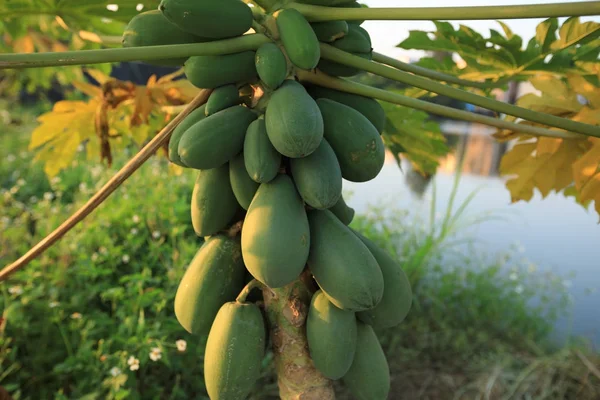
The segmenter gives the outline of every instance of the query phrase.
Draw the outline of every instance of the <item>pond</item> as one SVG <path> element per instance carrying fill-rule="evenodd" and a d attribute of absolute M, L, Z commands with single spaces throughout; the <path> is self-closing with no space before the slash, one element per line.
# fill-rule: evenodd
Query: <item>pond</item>
<path fill-rule="evenodd" d="M 573 304 L 570 315 L 560 319 L 556 325 L 555 336 L 561 340 L 571 334 L 585 337 L 600 348 L 600 231 L 599 218 L 591 206 L 588 212 L 572 199 L 559 194 L 552 194 L 543 200 L 538 192 L 531 201 L 511 204 L 510 194 L 505 187 L 505 178 L 498 176 L 498 165 L 505 148 L 482 133 L 483 127 L 472 126 L 467 129 L 477 134 L 459 135 L 456 154 L 462 153 L 464 158 L 463 171 L 455 204 L 459 205 L 476 189 L 480 190 L 468 208 L 467 215 L 490 211 L 503 217 L 483 222 L 472 231 L 481 250 L 487 253 L 500 253 L 517 243 L 523 256 L 541 269 L 553 272 L 565 278 L 564 283 L 572 297 Z M 455 178 L 456 156 L 452 155 L 442 161 L 440 172 L 429 182 L 415 177 L 409 166 L 399 169 L 393 158 L 389 157 L 383 170 L 377 178 L 370 182 L 360 184 L 345 182 L 345 190 L 352 192 L 348 203 L 359 212 L 365 212 L 369 205 L 391 200 L 398 208 L 418 210 L 428 216 L 434 182 L 436 189 L 436 210 L 441 213 L 445 211 Z M 454 124 L 444 127 L 444 131 L 465 131 L 467 127 Z"/>

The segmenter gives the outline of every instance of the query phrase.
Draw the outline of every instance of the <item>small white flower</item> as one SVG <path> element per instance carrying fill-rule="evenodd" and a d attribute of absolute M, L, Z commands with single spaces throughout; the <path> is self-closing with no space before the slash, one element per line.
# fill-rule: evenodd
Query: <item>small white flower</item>
<path fill-rule="evenodd" d="M 10 163 L 14 162 L 16 159 L 16 158 L 13 154 L 9 154 L 6 158 L 6 160 Z"/>
<path fill-rule="evenodd" d="M 141 11 L 143 10 L 144 6 L 144 4 L 140 3 L 136 5 L 136 11 L 140 12 Z"/>
<path fill-rule="evenodd" d="M 10 294 L 19 295 L 23 293 L 23 290 L 22 286 L 18 285 L 17 286 L 13 286 L 8 289 L 8 290 Z"/>
<path fill-rule="evenodd" d="M 528 272 L 531 274 L 535 273 L 537 270 L 537 266 L 535 264 L 531 263 L 529 263 L 528 268 Z"/>
<path fill-rule="evenodd" d="M 49 201 L 53 199 L 54 198 L 54 194 L 50 192 L 45 192 L 43 196 L 44 200 Z"/>
<path fill-rule="evenodd" d="M 51 308 L 55 308 L 59 306 L 61 304 L 57 301 L 52 301 L 49 303 L 49 307 Z"/>
<path fill-rule="evenodd" d="M 156 347 L 154 347 L 149 354 L 150 359 L 153 361 L 157 361 L 162 358 L 162 352 L 160 348 Z"/>
<path fill-rule="evenodd" d="M 185 340 L 181 339 L 176 341 L 177 350 L 181 352 L 185 352 L 187 348 L 187 343 Z"/>
<path fill-rule="evenodd" d="M 156 230 L 152 232 L 152 237 L 155 239 L 159 239 L 161 237 L 161 233 L 157 230 Z"/>
<path fill-rule="evenodd" d="M 132 217 L 133 222 L 137 224 L 138 223 L 140 222 L 140 218 L 137 214 Z"/>
<path fill-rule="evenodd" d="M 82 318 L 82 314 L 78 312 L 74 312 L 76 313 L 71 314 L 71 318 L 74 319 L 80 319 Z"/>
<path fill-rule="evenodd" d="M 91 257 L 91 259 L 93 262 L 97 261 L 99 257 L 98 253 L 94 252 Z"/>
<path fill-rule="evenodd" d="M 522 285 L 519 285 L 515 287 L 514 291 L 518 294 L 519 294 L 523 293 L 524 289 Z"/>
<path fill-rule="evenodd" d="M 16 185 L 20 186 L 24 186 L 26 183 L 26 181 L 25 180 L 21 178 L 22 179 L 19 179 L 17 180 Z"/>
<path fill-rule="evenodd" d="M 130 231 L 131 234 L 133 235 L 137 235 L 138 233 L 138 229 L 136 228 L 132 228 Z"/>
<path fill-rule="evenodd" d="M 114 377 L 115 377 L 121 374 L 121 370 L 117 367 L 114 367 L 110 369 L 110 374 Z"/>
<path fill-rule="evenodd" d="M 564 287 L 569 288 L 572 286 L 572 282 L 569 280 L 563 280 L 562 283 Z"/>
<path fill-rule="evenodd" d="M 78 145 L 77 150 L 77 152 L 83 152 L 85 150 L 85 146 L 83 144 L 79 144 L 81 145 Z"/>
<path fill-rule="evenodd" d="M 100 254 L 105 255 L 109 254 L 108 253 L 108 251 L 106 247 L 102 246 L 99 249 Z"/>
<path fill-rule="evenodd" d="M 30 203 L 35 204 L 38 200 L 36 196 L 31 196 L 29 200 Z"/>
<path fill-rule="evenodd" d="M 122 256 L 122 262 L 126 264 L 129 263 L 130 259 L 130 256 L 126 254 Z"/>
<path fill-rule="evenodd" d="M 56 176 L 52 178 L 51 181 L 52 184 L 57 184 L 61 182 L 61 178 L 57 176 Z"/>
<path fill-rule="evenodd" d="M 133 356 L 130 356 L 127 362 L 131 371 L 135 371 L 139 369 L 140 363 L 138 359 Z"/>
<path fill-rule="evenodd" d="M 79 184 L 79 189 L 81 192 L 85 192 L 87 189 L 87 184 L 84 182 L 83 182 Z"/>
<path fill-rule="evenodd" d="M 14 186 L 10 189 L 10 193 L 12 194 L 16 194 L 18 192 L 19 188 L 18 186 Z"/>
<path fill-rule="evenodd" d="M 52 207 L 50 211 L 52 212 L 50 213 L 57 214 L 59 211 L 58 207 Z"/>
<path fill-rule="evenodd" d="M 517 273 L 514 272 L 509 275 L 509 279 L 512 281 L 516 281 L 518 278 L 518 277 Z"/>

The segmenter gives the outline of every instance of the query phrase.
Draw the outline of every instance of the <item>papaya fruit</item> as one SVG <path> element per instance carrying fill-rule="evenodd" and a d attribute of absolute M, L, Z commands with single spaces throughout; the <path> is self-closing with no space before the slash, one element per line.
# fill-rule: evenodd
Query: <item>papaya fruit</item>
<path fill-rule="evenodd" d="M 274 15 L 277 27 L 279 31 L 280 39 L 292 64 L 301 69 L 310 70 L 316 67 L 320 58 L 320 45 L 317 37 L 311 26 L 302 14 L 295 9 L 283 9 L 276 12 Z"/>
<path fill-rule="evenodd" d="M 361 25 L 352 24 L 350 21 L 349 26 L 350 26 L 358 32 L 362 34 L 366 39 L 369 43 L 369 44 L 372 48 L 372 41 L 370 35 L 367 30 L 360 26 Z"/>
<path fill-rule="evenodd" d="M 216 39 L 223 39 L 242 35 L 250 29 L 253 19 L 252 11 L 246 4 L 238 0 L 162 0 L 159 6 L 159 10 L 163 13 L 166 18 L 181 29 L 185 31 L 201 37 Z M 163 26 L 157 26 L 158 30 Z"/>
<path fill-rule="evenodd" d="M 207 238 L 196 254 L 185 272 L 177 290 L 174 303 L 175 314 L 178 321 L 189 333 L 197 335 L 208 335 L 211 326 L 219 310 L 224 303 L 235 300 L 245 283 L 246 270 L 242 259 L 240 241 L 224 235 L 216 235 Z"/>
<path fill-rule="evenodd" d="M 339 309 L 329 301 L 320 289 L 313 295 L 310 306 L 306 323 L 306 332 L 310 355 L 316 368 L 326 377 L 333 380 L 337 380 L 343 377 L 348 371 L 353 362 L 357 340 L 357 326 L 356 317 L 353 312 Z"/>
<path fill-rule="evenodd" d="M 268 137 L 277 151 L 283 155 L 292 158 L 298 158 L 307 156 L 317 149 L 323 137 L 323 121 L 318 107 L 316 103 L 300 83 L 292 80 L 286 80 L 272 95 L 266 108 L 265 120 Z"/>
<path fill-rule="evenodd" d="M 170 138 L 168 148 L 168 157 L 171 162 L 183 167 L 187 167 L 181 160 L 178 153 L 178 146 L 181 138 L 187 129 L 197 122 L 205 118 L 206 117 L 205 113 L 206 103 L 194 110 L 183 119 L 173 131 Z"/>
<path fill-rule="evenodd" d="M 334 42 L 333 46 L 341 50 L 352 53 L 367 53 L 371 52 L 371 42 L 369 38 L 365 36 L 363 32 L 358 29 L 360 28 L 356 25 L 349 25 L 348 32 L 344 37 Z"/>
<path fill-rule="evenodd" d="M 385 159 L 385 148 L 382 140 L 377 130 L 369 120 L 359 112 L 350 107 L 332 100 L 321 98 L 316 101 L 323 115 L 325 128 L 325 137 L 337 155 L 343 177 L 349 181 L 358 182 L 368 181 L 376 177 L 383 167 Z"/>
<path fill-rule="evenodd" d="M 355 210 L 347 205 L 342 195 L 334 206 L 329 209 L 342 223 L 349 226 L 353 219 L 355 214 Z"/>
<path fill-rule="evenodd" d="M 326 98 L 351 107 L 363 114 L 376 128 L 381 135 L 385 127 L 386 116 L 383 108 L 379 102 L 372 98 L 357 95 L 315 85 L 311 85 L 306 87 L 307 90 L 312 97 L 316 99 L 322 98 Z"/>
<path fill-rule="evenodd" d="M 252 200 L 259 186 L 259 184 L 251 179 L 246 170 L 243 153 L 241 153 L 236 157 L 230 161 L 229 165 L 230 181 L 233 192 L 238 202 L 243 209 L 248 210 Z"/>
<path fill-rule="evenodd" d="M 242 253 L 245 264 L 249 272 L 259 281 L 272 288 L 282 287 L 292 282 L 300 275 L 304 268 L 307 260 L 310 246 L 310 233 L 307 215 L 302 201 L 290 177 L 286 175 L 280 174 L 272 182 L 261 184 L 250 206 L 242 228 Z"/>
<path fill-rule="evenodd" d="M 225 228 L 232 219 L 238 210 L 239 206 L 231 187 L 229 176 L 229 166 L 225 164 L 217 168 L 199 171 L 192 193 L 191 208 L 191 216 L 193 228 L 198 236 L 202 237 L 212 235 Z"/>
<path fill-rule="evenodd" d="M 181 138 L 178 147 L 178 153 L 181 161 L 189 167 L 197 169 L 210 169 L 218 167 L 226 163 L 242 151 L 246 131 L 250 123 L 256 119 L 257 115 L 247 107 L 240 105 L 225 109 L 205 118 L 188 128 Z"/>
<path fill-rule="evenodd" d="M 389 366 L 382 348 L 374 331 L 371 326 L 358 321 L 357 326 L 357 343 L 356 350 L 353 362 L 348 372 L 342 379 L 343 383 L 350 391 L 355 399 L 360 400 L 387 400 L 390 390 L 390 375 Z"/>
<path fill-rule="evenodd" d="M 259 307 L 253 304 L 244 304 L 236 302 L 227 302 L 220 309 L 209 332 L 204 358 L 204 377 L 207 391 L 211 400 L 239 400 L 247 398 L 256 382 L 260 376 L 266 339 L 264 319 Z"/>
<path fill-rule="evenodd" d="M 317 37 L 319 41 L 328 43 L 343 38 L 348 32 L 348 25 L 346 21 L 327 21 L 325 22 L 319 22 L 311 23 L 311 26 Z"/>
<path fill-rule="evenodd" d="M 367 247 L 376 260 L 381 269 L 384 280 L 384 291 L 382 299 L 375 308 L 358 313 L 357 316 L 360 320 L 372 326 L 376 329 L 383 329 L 392 327 L 401 323 L 409 313 L 412 303 L 412 292 L 409 280 L 399 264 L 386 252 L 380 248 L 367 238 L 358 232 L 354 231 L 357 236 Z"/>
<path fill-rule="evenodd" d="M 258 48 L 255 57 L 256 70 L 259 77 L 266 87 L 272 90 L 274 90 L 282 84 L 287 75 L 287 61 L 283 53 L 275 43 L 265 43 Z"/>
<path fill-rule="evenodd" d="M 182 30 L 177 26 L 166 19 L 164 15 L 158 10 L 151 10 L 135 15 L 129 22 L 123 33 L 122 40 L 123 47 L 136 47 L 166 45 L 192 43 L 209 41 L 209 39 L 202 38 Z M 150 60 L 148 63 L 167 66 L 182 66 L 188 57 L 183 58 Z"/>
<path fill-rule="evenodd" d="M 308 213 L 310 229 L 310 251 L 308 261 L 308 266 L 319 286 L 327 298 L 337 307 L 349 311 L 361 311 L 373 308 L 379 303 L 383 295 L 384 283 L 381 270 L 375 259 L 364 244 L 355 236 L 353 232 L 328 210 L 313 210 Z"/>
<path fill-rule="evenodd" d="M 329 60 L 325 59 L 321 59 L 317 67 L 318 69 L 327 74 L 332 76 L 349 77 L 356 75 L 362 71 L 357 68 L 339 63 Z M 372 53 L 371 52 L 367 53 L 350 53 L 356 56 L 370 60 L 372 59 Z"/>
<path fill-rule="evenodd" d="M 251 82 L 257 79 L 257 74 L 254 60 L 255 56 L 255 51 L 246 51 L 242 52 L 224 55 L 194 56 L 190 57 L 184 64 L 184 69 L 186 76 L 191 83 L 198 88 L 215 88 L 229 84 L 240 82 Z"/>
<path fill-rule="evenodd" d="M 233 84 L 229 84 L 217 88 L 211 93 L 207 102 L 205 110 L 206 116 L 209 116 L 225 109 L 239 104 L 241 100 L 240 99 L 239 92 L 237 86 Z"/>
<path fill-rule="evenodd" d="M 318 209 L 326 209 L 335 205 L 341 196 L 342 190 L 342 176 L 339 164 L 334 151 L 324 138 L 317 149 L 307 157 L 301 158 L 290 159 L 290 170 L 298 191 L 305 202 L 312 207 Z"/>
<path fill-rule="evenodd" d="M 265 120 L 261 117 L 250 124 L 247 131 L 244 143 L 244 159 L 246 169 L 252 180 L 259 183 L 267 183 L 276 177 L 279 171 L 282 159 L 281 155 L 273 146 L 267 134 Z"/>

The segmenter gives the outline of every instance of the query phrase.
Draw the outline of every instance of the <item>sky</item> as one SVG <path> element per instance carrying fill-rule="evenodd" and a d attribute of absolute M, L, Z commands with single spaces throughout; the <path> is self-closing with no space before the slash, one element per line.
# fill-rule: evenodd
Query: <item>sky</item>
<path fill-rule="evenodd" d="M 411 30 L 422 30 L 431 31 L 435 29 L 433 23 L 426 21 L 366 21 L 362 26 L 369 31 L 372 38 L 373 46 L 376 52 L 399 58 L 418 57 L 423 53 L 414 50 L 408 51 L 394 47 L 406 38 Z M 420 0 L 416 1 L 398 0 L 361 0 L 360 2 L 372 7 L 442 7 L 455 6 L 510 5 L 527 3 L 528 4 L 544 4 L 564 2 L 576 2 L 577 0 L 498 0 L 491 1 L 473 0 Z M 544 19 L 530 19 L 528 20 L 507 20 L 503 21 L 517 34 L 524 38 L 525 43 L 535 35 L 535 26 Z M 487 36 L 490 28 L 503 31 L 496 21 L 452 21 L 455 26 L 462 23 Z M 595 17 L 581 17 L 582 21 L 600 21 L 600 16 Z"/>

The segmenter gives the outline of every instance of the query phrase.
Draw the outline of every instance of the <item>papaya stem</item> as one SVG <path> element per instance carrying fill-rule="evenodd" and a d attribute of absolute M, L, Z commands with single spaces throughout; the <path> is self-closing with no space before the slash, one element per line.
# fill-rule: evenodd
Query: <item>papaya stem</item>
<path fill-rule="evenodd" d="M 370 97 L 391 103 L 424 111 L 433 114 L 455 119 L 478 123 L 516 132 L 520 132 L 532 135 L 568 139 L 584 139 L 585 136 L 569 132 L 548 129 L 530 125 L 513 123 L 508 121 L 436 104 L 413 98 L 339 78 L 335 78 L 327 75 L 319 71 L 316 73 L 298 70 L 298 77 L 301 81 L 316 84 L 325 87 L 359 95 Z"/>
<path fill-rule="evenodd" d="M 191 56 L 208 55 L 222 55 L 257 49 L 261 45 L 271 41 L 263 34 L 248 34 L 237 38 L 201 43 L 153 46 L 72 51 L 62 52 L 34 53 L 20 54 L 22 53 L 0 54 L 0 69 L 9 69 L 47 67 L 56 66 L 93 64 L 151 60 L 175 58 L 183 58 Z"/>
<path fill-rule="evenodd" d="M 321 48 L 321 56 L 326 59 L 350 66 L 396 81 L 432 92 L 495 111 L 552 127 L 560 128 L 569 131 L 595 137 L 600 137 L 600 127 L 591 125 L 520 107 L 476 94 L 402 71 L 359 57 L 322 43 Z"/>
<path fill-rule="evenodd" d="M 492 89 L 498 86 L 487 83 L 472 81 L 459 78 L 455 76 L 408 63 L 403 62 L 394 58 L 375 52 L 373 52 L 373 61 L 393 67 L 406 72 L 436 80 L 443 81 L 454 84 L 482 89 Z"/>
<path fill-rule="evenodd" d="M 549 4 L 529 4 L 508 6 L 480 6 L 458 7 L 426 7 L 414 8 L 410 7 L 392 8 L 337 8 L 295 3 L 289 3 L 285 7 L 298 9 L 310 22 L 341 20 L 397 20 L 401 21 L 414 20 L 490 20 L 561 17 L 584 16 L 600 15 L 600 1 L 585 1 L 583 2 L 569 2 Z"/>
<path fill-rule="evenodd" d="M 243 303 L 245 303 L 248 296 L 253 289 L 258 288 L 262 289 L 264 286 L 263 284 L 255 279 L 252 279 L 242 290 L 239 294 L 236 299 L 236 302 Z"/>
<path fill-rule="evenodd" d="M 279 395 L 282 400 L 335 400 L 335 395 L 331 381 L 323 376 L 314 366 L 309 353 L 305 325 L 311 298 L 311 294 L 302 281 L 299 279 L 284 287 L 275 289 L 263 288 L 264 303 L 271 332 L 271 339 L 280 392 Z"/>
<path fill-rule="evenodd" d="M 172 132 L 181 121 L 192 111 L 206 102 L 212 90 L 201 90 L 198 94 L 179 115 L 172 120 L 147 144 L 131 159 L 97 192 L 79 209 L 66 220 L 58 227 L 22 256 L 16 261 L 0 270 L 0 282 L 5 280 L 11 275 L 27 265 L 30 262 L 40 255 L 91 213 L 100 205 L 163 145 L 168 141 Z"/>

